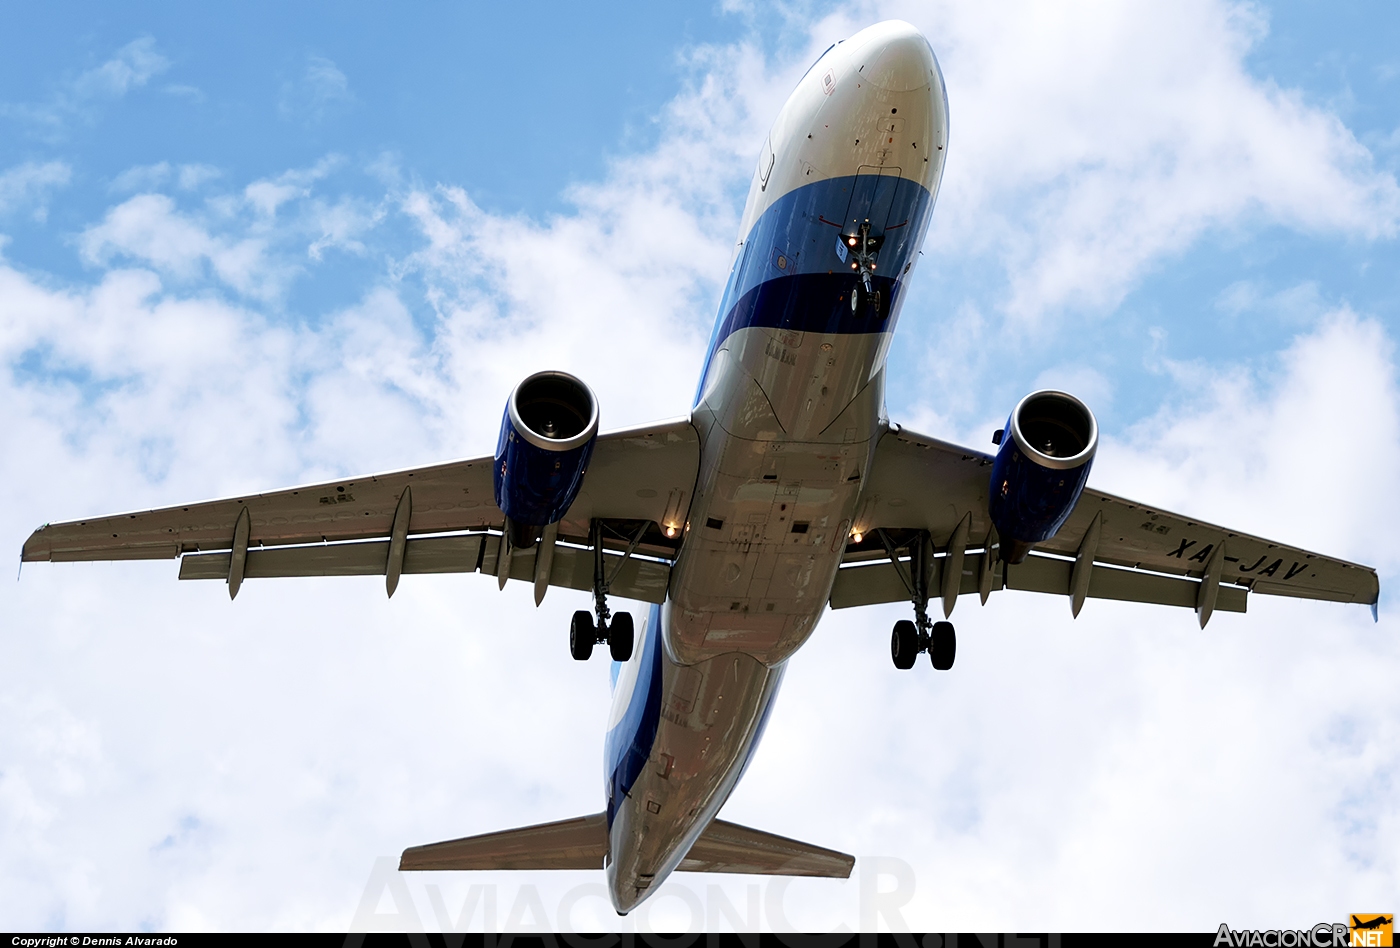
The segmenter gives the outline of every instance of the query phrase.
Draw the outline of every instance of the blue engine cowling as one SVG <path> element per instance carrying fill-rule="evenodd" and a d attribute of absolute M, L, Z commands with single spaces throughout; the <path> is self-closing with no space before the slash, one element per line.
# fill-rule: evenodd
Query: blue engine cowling
<path fill-rule="evenodd" d="M 1059 391 L 1038 391 L 1024 397 L 1011 413 L 992 467 L 988 509 L 1000 539 L 1000 557 L 1010 563 L 1022 562 L 1033 545 L 1053 537 L 1071 513 L 1084 488 L 1097 446 L 1098 430 L 1094 415 L 1079 399 Z"/>
<path fill-rule="evenodd" d="M 529 376 L 517 386 L 508 399 L 497 446 L 493 475 L 495 502 L 509 520 L 514 547 L 533 545 L 541 527 L 561 519 L 580 489 L 596 440 L 599 422 L 598 400 L 588 386 L 572 375 L 557 371 L 545 371 Z"/>

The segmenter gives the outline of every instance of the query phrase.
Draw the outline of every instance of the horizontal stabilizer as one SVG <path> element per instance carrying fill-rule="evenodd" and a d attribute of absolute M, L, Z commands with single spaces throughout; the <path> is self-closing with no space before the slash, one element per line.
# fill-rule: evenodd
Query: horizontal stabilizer
<path fill-rule="evenodd" d="M 409 848 L 401 856 L 400 870 L 492 870 L 601 869 L 608 844 L 606 816 L 599 814 Z M 684 871 L 848 878 L 855 861 L 853 856 L 715 819 L 692 847 L 677 869 Z"/>
<path fill-rule="evenodd" d="M 593 815 L 464 838 L 405 849 L 401 857 L 400 870 L 512 870 L 535 869 L 601 869 L 608 846 L 606 814 L 598 813 Z"/>
<path fill-rule="evenodd" d="M 762 874 L 848 878 L 855 863 L 853 856 L 716 819 L 710 825 L 696 842 L 678 868 L 682 871 Z"/>

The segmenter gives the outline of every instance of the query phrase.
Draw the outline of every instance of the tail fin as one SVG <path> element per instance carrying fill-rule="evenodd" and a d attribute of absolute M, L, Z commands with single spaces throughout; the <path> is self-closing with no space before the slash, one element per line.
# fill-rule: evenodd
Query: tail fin
<path fill-rule="evenodd" d="M 599 869 L 609 846 L 605 814 L 599 814 L 409 848 L 401 856 L 400 870 Z M 856 860 L 852 856 L 716 819 L 706 828 L 677 869 L 681 871 L 762 874 L 848 878 Z"/>

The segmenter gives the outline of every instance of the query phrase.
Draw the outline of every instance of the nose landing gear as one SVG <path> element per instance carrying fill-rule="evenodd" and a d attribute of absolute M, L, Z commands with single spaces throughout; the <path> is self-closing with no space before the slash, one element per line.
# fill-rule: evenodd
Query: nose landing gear
<path fill-rule="evenodd" d="M 868 312 L 880 319 L 884 311 L 882 293 L 874 287 L 872 276 L 876 268 L 879 249 L 883 242 L 883 237 L 870 235 L 870 221 L 863 222 L 855 235 L 846 235 L 841 238 L 845 243 L 852 261 L 851 267 L 858 271 L 858 279 L 851 293 L 852 316 L 859 317 Z"/>

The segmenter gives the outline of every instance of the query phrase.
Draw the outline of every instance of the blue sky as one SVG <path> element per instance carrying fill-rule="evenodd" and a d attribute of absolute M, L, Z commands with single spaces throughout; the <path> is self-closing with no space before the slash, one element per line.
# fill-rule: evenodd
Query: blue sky
<path fill-rule="evenodd" d="M 0 474 L 9 486 L 0 521 L 15 550 L 38 523 L 489 452 L 505 392 L 539 367 L 574 370 L 600 391 L 605 428 L 686 412 L 758 147 L 773 115 L 815 54 L 864 25 L 897 15 L 926 31 L 950 86 L 948 173 L 890 359 L 890 416 L 913 428 L 979 445 L 1033 386 L 1059 384 L 1087 399 L 1105 430 L 1097 487 L 1379 567 L 1386 590 L 1400 560 L 1393 533 L 1400 462 L 1395 340 L 1400 331 L 1400 14 L 1383 4 L 1010 5 L 994 10 L 952 1 L 784 6 L 453 6 L 407 11 L 343 4 L 215 7 L 50 5 L 12 10 L 0 43 Z M 541 609 L 478 578 L 411 577 L 389 605 L 374 584 L 269 582 L 239 595 L 175 582 L 168 563 L 32 567 L 0 597 L 0 656 L 13 682 L 0 702 L 0 915 L 17 928 L 343 928 L 355 918 L 376 859 L 421 842 L 596 810 L 607 669 L 570 663 L 561 636 L 575 601 L 553 593 Z M 904 859 L 919 879 L 909 923 L 969 929 L 1314 924 L 1400 892 L 1395 622 L 1354 608 L 1261 601 L 1199 634 L 1190 616 L 1096 602 L 1073 624 L 1063 605 L 1012 595 L 958 611 L 961 653 L 954 676 L 894 677 L 884 654 L 896 607 L 830 616 L 796 660 L 761 753 L 725 815 L 863 856 Z M 863 925 L 857 882 L 792 884 L 784 904 L 799 926 Z M 502 920 L 533 891 L 551 915 L 575 877 L 495 875 Z M 713 905 L 712 882 L 742 907 L 750 881 L 691 879 L 687 891 Z M 686 901 L 658 898 L 654 924 L 686 924 Z M 1202 868 L 1200 853 L 1224 846 L 1245 854 L 1233 867 Z M 408 889 L 426 925 L 435 925 L 432 895 L 420 877 Z M 616 924 L 595 898 L 579 905 L 576 924 Z M 455 907 L 469 880 L 440 882 Z"/>

